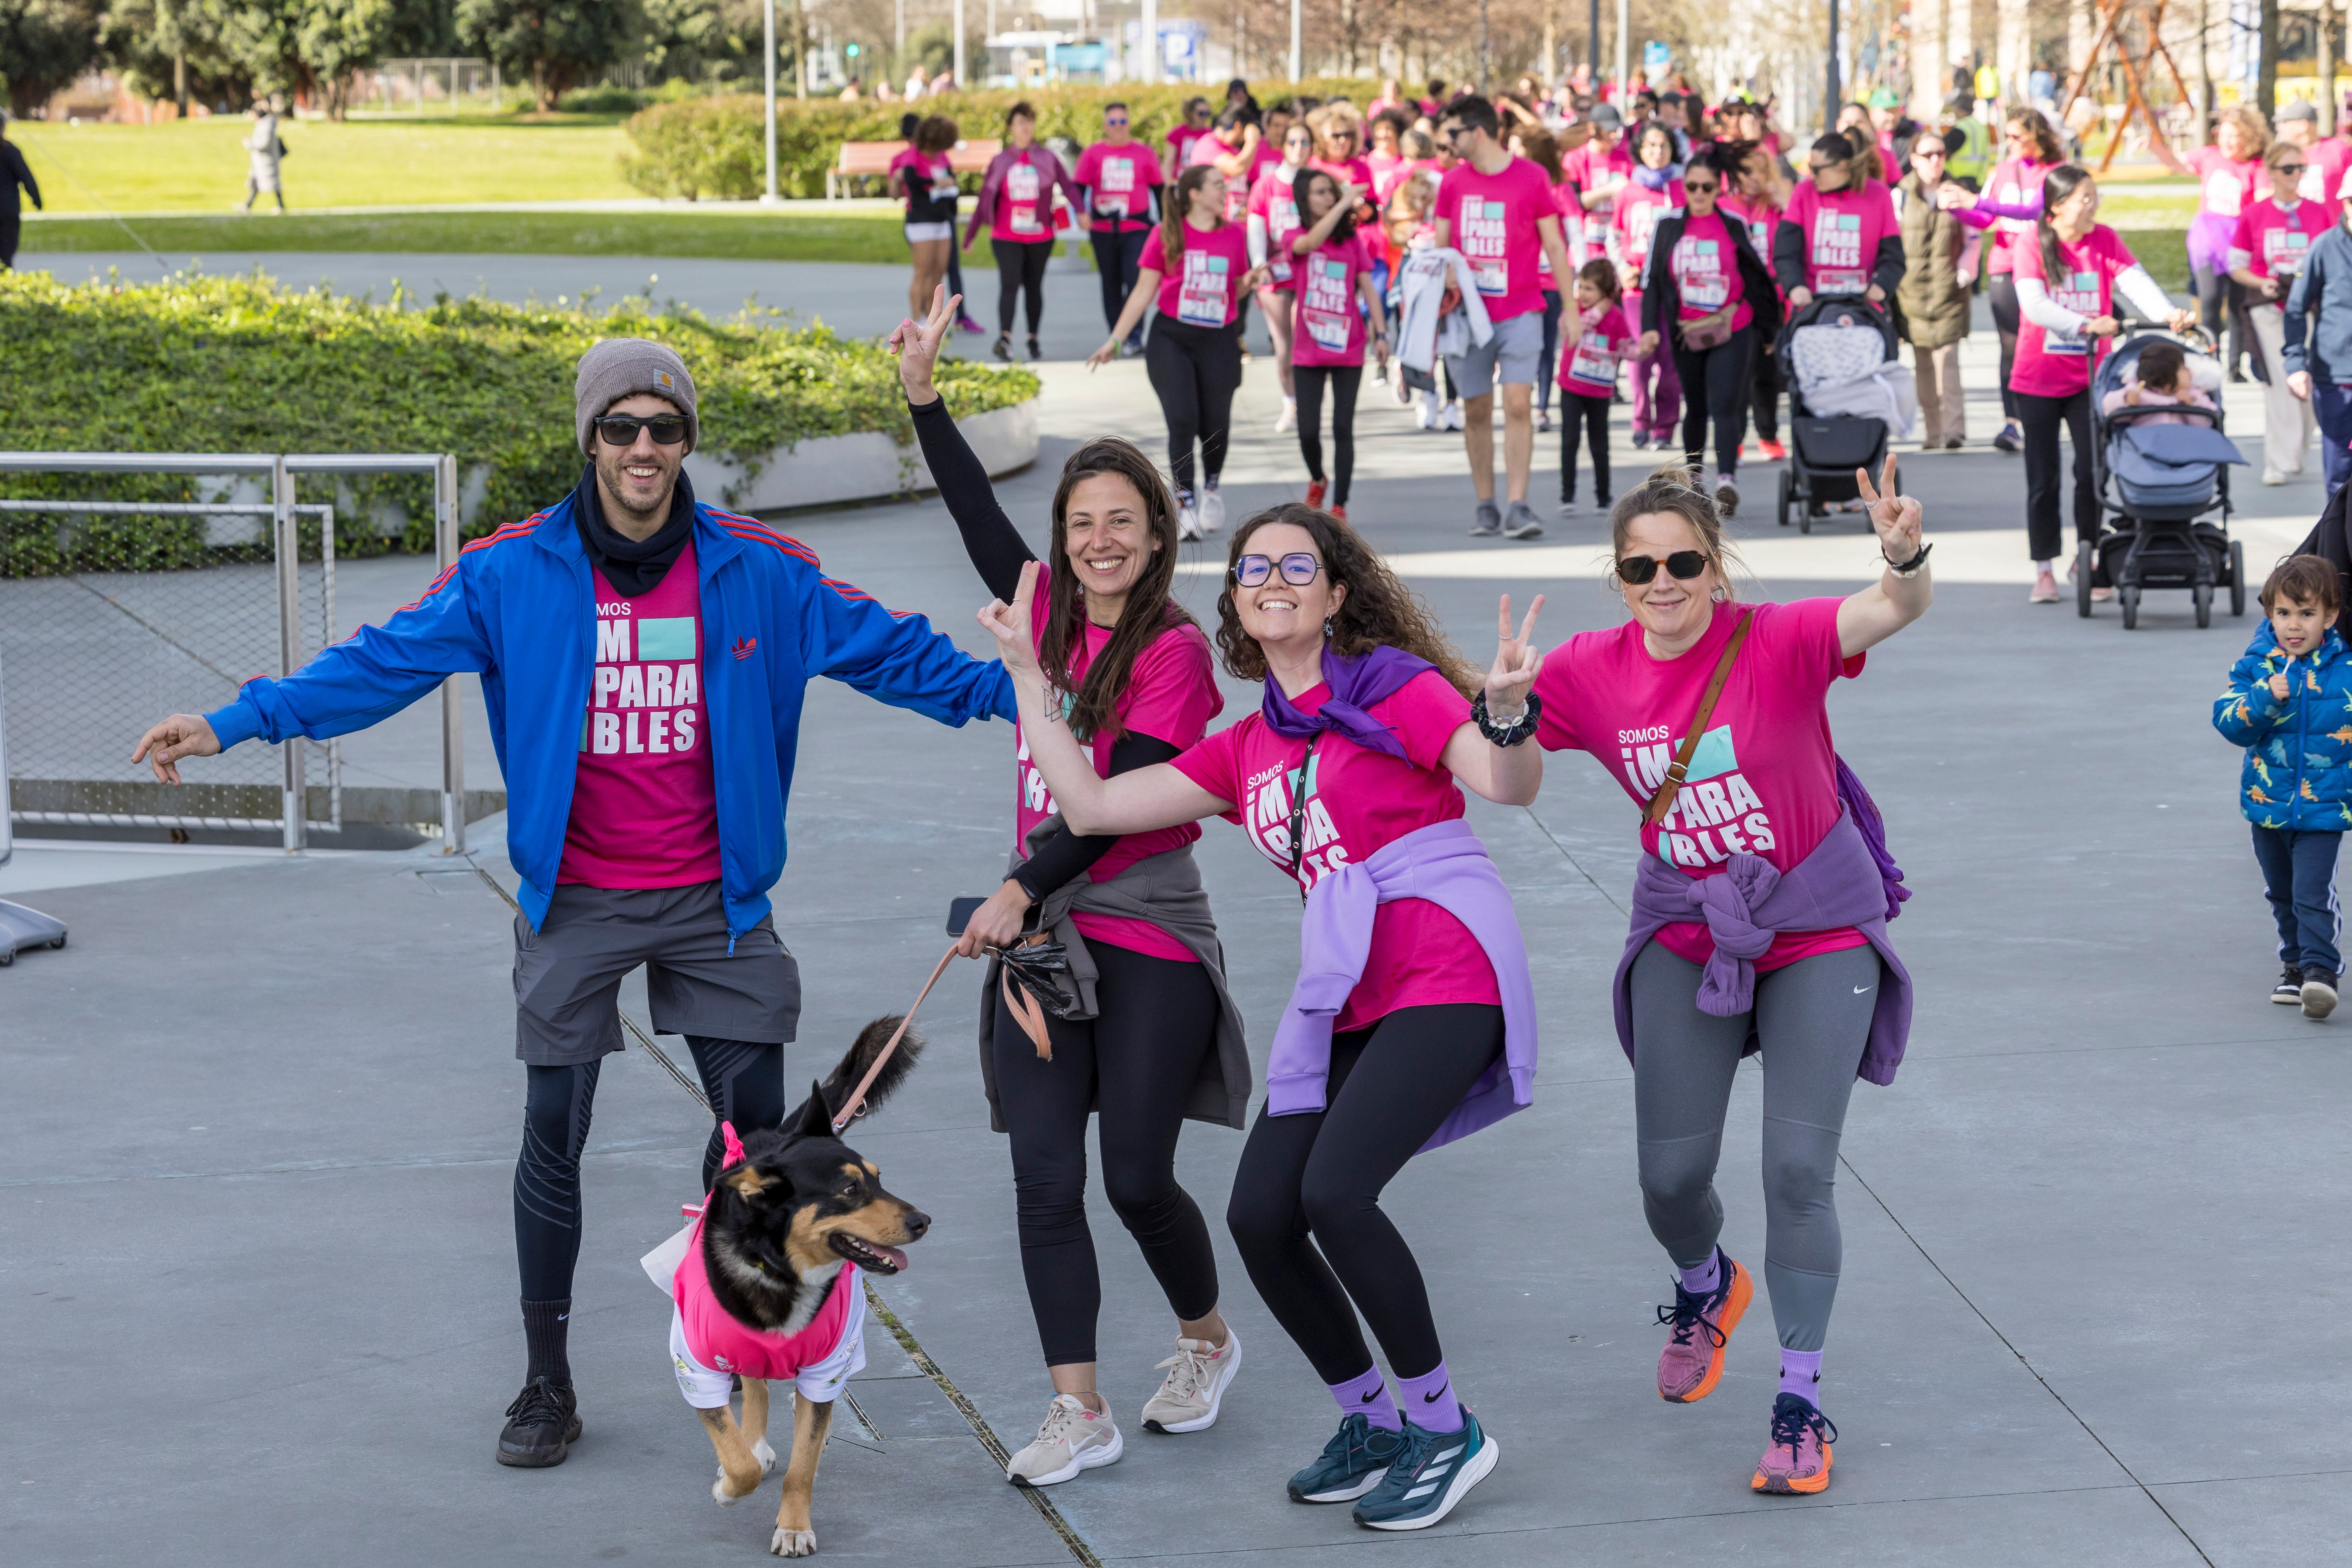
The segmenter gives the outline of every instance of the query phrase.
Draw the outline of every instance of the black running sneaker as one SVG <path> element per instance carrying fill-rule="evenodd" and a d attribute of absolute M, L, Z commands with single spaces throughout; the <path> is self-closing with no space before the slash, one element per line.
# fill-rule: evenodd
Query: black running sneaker
<path fill-rule="evenodd" d="M 545 1468 L 561 1464 L 567 1458 L 569 1443 L 579 1440 L 583 1426 L 576 1412 L 576 1395 L 572 1387 L 542 1375 L 529 1382 L 506 1412 L 509 1419 L 499 1436 L 497 1458 L 503 1465 L 525 1468 Z"/>
<path fill-rule="evenodd" d="M 2273 987 L 2270 999 L 2276 1005 L 2299 1006 L 2302 999 L 2303 974 L 2298 965 L 2289 964 L 2284 967 L 2283 976 Z"/>
<path fill-rule="evenodd" d="M 2315 966 L 2304 968 L 2299 997 L 2304 1016 L 2315 1019 L 2324 1019 L 2330 1015 L 2337 1004 L 2336 975 L 2329 970 Z"/>

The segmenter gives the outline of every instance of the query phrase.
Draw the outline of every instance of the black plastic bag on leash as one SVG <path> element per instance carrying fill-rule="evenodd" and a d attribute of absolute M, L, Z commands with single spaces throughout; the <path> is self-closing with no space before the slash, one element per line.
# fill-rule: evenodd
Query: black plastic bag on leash
<path fill-rule="evenodd" d="M 1080 1004 L 1073 991 L 1064 989 L 1064 980 L 1072 973 L 1066 947 L 1051 941 L 987 948 L 989 954 L 1002 964 L 1001 996 L 1034 1045 L 1041 1059 L 1052 1060 L 1051 1042 L 1043 1022 L 1045 1016 L 1067 1020 L 1076 1013 Z"/>

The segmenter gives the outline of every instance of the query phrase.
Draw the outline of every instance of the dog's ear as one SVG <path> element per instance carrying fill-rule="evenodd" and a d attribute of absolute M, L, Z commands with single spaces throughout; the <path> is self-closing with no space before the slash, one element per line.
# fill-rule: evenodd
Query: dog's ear
<path fill-rule="evenodd" d="M 755 1200 L 762 1194 L 770 1184 L 770 1178 L 747 1161 L 719 1178 L 720 1184 L 728 1186 L 748 1200 Z"/>
<path fill-rule="evenodd" d="M 867 1024 L 824 1085 L 823 1094 L 828 1103 L 838 1108 L 846 1101 L 903 1022 L 899 1016 L 885 1016 Z M 870 1112 L 895 1091 L 916 1065 L 924 1048 L 924 1040 L 909 1027 L 866 1091 L 862 1110 Z"/>
<path fill-rule="evenodd" d="M 813 1082 L 811 1095 L 795 1114 L 790 1125 L 791 1134 L 797 1137 L 833 1137 L 832 1118 L 824 1087 Z"/>

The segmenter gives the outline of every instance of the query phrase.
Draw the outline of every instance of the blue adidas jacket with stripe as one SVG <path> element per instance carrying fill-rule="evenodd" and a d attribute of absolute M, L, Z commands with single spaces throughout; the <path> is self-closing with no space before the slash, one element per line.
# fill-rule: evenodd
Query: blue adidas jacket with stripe
<path fill-rule="evenodd" d="M 225 749 L 249 739 L 326 738 L 360 731 L 429 694 L 450 674 L 477 672 L 509 794 L 508 851 L 521 881 L 519 900 L 534 931 L 545 921 L 563 848 L 597 647 L 593 573 L 567 499 L 469 544 L 415 603 L 320 654 L 290 677 L 250 680 L 234 701 L 206 716 Z M 730 934 L 746 931 L 766 915 L 786 857 L 785 812 L 807 679 L 828 675 L 884 701 L 958 727 L 973 718 L 1016 716 L 1011 687 L 1001 663 L 974 660 L 918 615 L 891 613 L 858 588 L 825 576 L 809 547 L 755 521 L 696 504 L 693 540 L 700 588 L 704 683 L 719 818 L 723 894 Z"/>

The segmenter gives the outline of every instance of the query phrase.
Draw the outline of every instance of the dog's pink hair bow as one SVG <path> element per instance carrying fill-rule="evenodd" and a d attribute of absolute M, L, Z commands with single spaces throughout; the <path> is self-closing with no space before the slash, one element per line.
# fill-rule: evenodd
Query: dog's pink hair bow
<path fill-rule="evenodd" d="M 721 1130 L 723 1140 L 723 1166 L 730 1167 L 742 1162 L 745 1157 L 745 1152 L 736 1131 L 730 1121 L 722 1121 Z"/>

